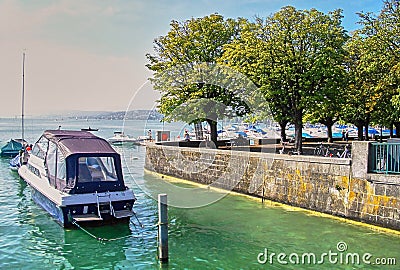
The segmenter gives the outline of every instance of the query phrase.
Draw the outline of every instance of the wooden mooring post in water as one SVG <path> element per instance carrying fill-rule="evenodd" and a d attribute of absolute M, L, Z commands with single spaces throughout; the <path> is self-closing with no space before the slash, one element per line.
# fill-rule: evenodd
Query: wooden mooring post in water
<path fill-rule="evenodd" d="M 167 262 L 168 260 L 168 221 L 167 200 L 167 194 L 159 194 L 158 197 L 158 210 L 159 214 L 158 235 L 158 252 L 159 260 L 162 262 Z"/>

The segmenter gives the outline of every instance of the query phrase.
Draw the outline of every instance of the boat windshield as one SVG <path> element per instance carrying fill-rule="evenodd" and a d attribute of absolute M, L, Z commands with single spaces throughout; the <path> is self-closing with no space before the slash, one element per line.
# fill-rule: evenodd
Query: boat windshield
<path fill-rule="evenodd" d="M 104 181 L 112 182 L 118 180 L 117 174 L 115 169 L 115 165 L 113 157 L 79 157 L 78 162 L 78 182 L 95 182 Z"/>
<path fill-rule="evenodd" d="M 46 150 L 47 152 L 49 142 L 48 139 L 43 136 L 36 142 L 32 150 L 32 154 L 44 160 L 46 155 Z"/>

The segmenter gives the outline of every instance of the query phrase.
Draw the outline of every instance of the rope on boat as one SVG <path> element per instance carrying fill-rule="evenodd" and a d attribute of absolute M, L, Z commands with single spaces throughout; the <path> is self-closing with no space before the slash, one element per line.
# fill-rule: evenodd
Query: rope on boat
<path fill-rule="evenodd" d="M 134 215 L 136 219 L 141 227 L 142 228 L 144 228 L 144 226 L 139 220 L 135 212 L 133 212 Z M 134 225 L 136 229 L 136 225 L 132 222 Z"/>
<path fill-rule="evenodd" d="M 130 222 L 134 227 L 137 232 L 141 233 L 141 236 L 137 236 L 129 235 L 121 237 L 113 238 L 105 238 L 99 237 L 91 233 L 85 229 L 76 222 L 76 220 L 72 219 L 72 223 L 84 232 L 93 238 L 101 242 L 106 242 L 119 240 L 124 239 L 131 237 L 136 238 L 143 238 L 143 233 L 150 233 L 148 232 L 139 231 L 135 223 L 131 220 L 130 221 Z M 145 227 L 140 221 L 137 216 L 135 212 L 133 212 L 133 213 L 141 228 L 144 229 Z M 161 224 L 158 223 L 152 226 L 146 226 L 152 228 L 160 226 Z"/>

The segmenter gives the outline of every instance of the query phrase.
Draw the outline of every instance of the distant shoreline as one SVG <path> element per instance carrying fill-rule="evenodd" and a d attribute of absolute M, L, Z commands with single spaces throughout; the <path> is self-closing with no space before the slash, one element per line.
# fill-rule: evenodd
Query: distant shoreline
<path fill-rule="evenodd" d="M 163 115 L 158 112 L 154 110 L 132 110 L 130 111 L 113 111 L 109 112 L 105 111 L 77 111 L 61 113 L 52 114 L 44 115 L 34 115 L 30 116 L 25 114 L 25 118 L 32 119 L 61 119 L 97 120 L 158 120 L 162 121 Z M 0 119 L 20 119 L 22 116 L 10 116 L 8 117 L 0 117 Z"/>

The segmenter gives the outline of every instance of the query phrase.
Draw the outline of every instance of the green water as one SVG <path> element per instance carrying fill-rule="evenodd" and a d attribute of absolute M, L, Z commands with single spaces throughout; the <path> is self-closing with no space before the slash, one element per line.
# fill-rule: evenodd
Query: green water
<path fill-rule="evenodd" d="M 46 213 L 31 200 L 30 190 L 19 177 L 8 169 L 8 159 L 0 159 L 0 269 L 211 269 L 399 269 L 400 261 L 400 236 L 376 231 L 368 228 L 310 214 L 306 212 L 283 208 L 270 203 L 264 203 L 241 196 L 221 194 L 211 190 L 203 189 L 184 183 L 171 183 L 152 174 L 146 174 L 143 170 L 145 147 L 121 147 L 116 149 L 123 155 L 124 173 L 126 184 L 134 190 L 138 200 L 134 208 L 144 228 L 140 228 L 137 220 L 131 219 L 135 224 L 89 228 L 89 232 L 99 237 L 110 239 L 121 238 L 115 241 L 97 241 L 81 230 L 65 230 L 52 220 Z M 198 200 L 205 206 L 191 208 L 169 207 L 169 253 L 170 259 L 168 265 L 160 265 L 157 259 L 157 208 L 156 195 L 164 192 L 168 194 L 168 199 L 171 205 L 183 205 L 185 201 L 191 201 L 186 205 L 195 205 Z M 305 253 L 315 253 L 317 262 L 321 260 L 320 254 L 329 252 L 344 256 L 349 253 L 357 253 L 360 257 L 367 252 L 371 254 L 370 262 L 375 262 L 375 258 L 396 258 L 396 266 L 382 266 L 361 264 L 346 264 L 344 260 L 332 264 L 326 256 L 320 265 L 301 263 L 301 255 Z M 72 128 L 91 127 L 100 129 L 98 134 L 106 138 L 111 137 L 114 130 L 121 126 L 121 122 L 115 121 L 96 122 L 76 121 L 64 121 L 62 125 Z M 29 120 L 27 126 L 27 138 L 37 139 L 44 128 L 58 126 L 58 122 L 46 120 Z M 15 120 L 0 120 L 0 144 L 15 136 L 18 129 Z M 136 136 L 141 135 L 150 125 L 153 129 L 162 128 L 158 123 L 148 123 L 132 122 L 125 128 Z M 273 253 L 287 255 L 279 264 L 276 256 L 262 264 L 258 263 L 258 258 L 264 260 L 265 248 L 269 257 Z M 337 245 L 342 242 L 348 246 L 345 251 L 339 253 Z M 289 255 L 294 262 L 296 254 L 300 256 L 299 265 L 289 262 Z M 214 203 L 204 204 L 207 200 Z"/>

